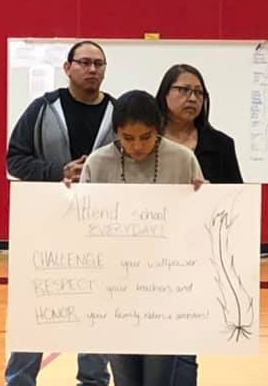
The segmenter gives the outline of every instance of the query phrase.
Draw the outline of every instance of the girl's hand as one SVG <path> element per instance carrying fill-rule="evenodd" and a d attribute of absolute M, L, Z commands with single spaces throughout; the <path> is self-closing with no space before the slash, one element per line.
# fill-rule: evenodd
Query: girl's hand
<path fill-rule="evenodd" d="M 192 180 L 192 184 L 194 189 L 194 191 L 200 190 L 199 189 L 204 183 L 206 184 L 211 183 L 207 180 L 203 180 L 196 178 Z"/>

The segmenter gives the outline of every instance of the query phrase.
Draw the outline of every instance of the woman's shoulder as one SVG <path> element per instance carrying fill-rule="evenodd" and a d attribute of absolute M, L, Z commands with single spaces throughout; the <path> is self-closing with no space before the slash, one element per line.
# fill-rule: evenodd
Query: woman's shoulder
<path fill-rule="evenodd" d="M 232 137 L 221 131 L 213 127 L 212 125 L 208 124 L 207 126 L 200 129 L 200 135 L 205 139 L 212 141 L 216 142 L 214 143 L 232 142 L 234 141 Z"/>
<path fill-rule="evenodd" d="M 107 156 L 108 157 L 115 154 L 115 146 L 113 142 L 110 143 L 99 148 L 93 151 L 89 156 L 89 158 L 94 159 L 99 157 L 103 157 Z"/>

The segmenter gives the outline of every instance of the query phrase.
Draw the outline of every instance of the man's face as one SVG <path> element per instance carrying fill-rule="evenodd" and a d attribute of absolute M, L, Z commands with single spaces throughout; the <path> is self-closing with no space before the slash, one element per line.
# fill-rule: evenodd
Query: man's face
<path fill-rule="evenodd" d="M 64 69 L 70 81 L 70 86 L 80 91 L 88 91 L 89 93 L 93 93 L 99 90 L 105 74 L 106 64 L 105 59 L 101 51 L 96 47 L 92 45 L 88 44 L 84 44 L 75 50 L 73 61 L 71 63 L 67 62 L 64 65 Z"/>

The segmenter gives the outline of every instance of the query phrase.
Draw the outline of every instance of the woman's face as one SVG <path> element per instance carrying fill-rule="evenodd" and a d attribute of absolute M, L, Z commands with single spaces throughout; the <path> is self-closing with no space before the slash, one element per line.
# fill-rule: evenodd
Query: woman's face
<path fill-rule="evenodd" d="M 148 126 L 143 123 L 135 122 L 137 123 L 129 123 L 123 126 L 124 127 L 119 127 L 117 132 L 119 140 L 126 154 L 135 160 L 140 161 L 144 159 L 153 151 L 156 141 L 157 136 L 157 132 L 155 128 Z"/>
<path fill-rule="evenodd" d="M 197 76 L 191 73 L 186 72 L 179 75 L 175 82 L 172 84 L 170 89 L 166 97 L 167 106 L 169 111 L 169 119 L 173 121 L 193 122 L 196 117 L 200 114 L 203 104 L 204 98 L 204 91 L 201 83 Z"/>

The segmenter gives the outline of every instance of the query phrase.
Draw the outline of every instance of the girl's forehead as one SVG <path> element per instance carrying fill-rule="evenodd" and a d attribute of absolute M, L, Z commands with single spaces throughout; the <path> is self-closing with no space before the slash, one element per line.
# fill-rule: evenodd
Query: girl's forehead
<path fill-rule="evenodd" d="M 120 131 L 123 133 L 131 135 L 140 135 L 148 133 L 152 131 L 156 130 L 153 126 L 149 126 L 144 123 L 138 122 L 134 123 L 128 123 L 123 126 L 118 128 L 118 131 Z"/>

